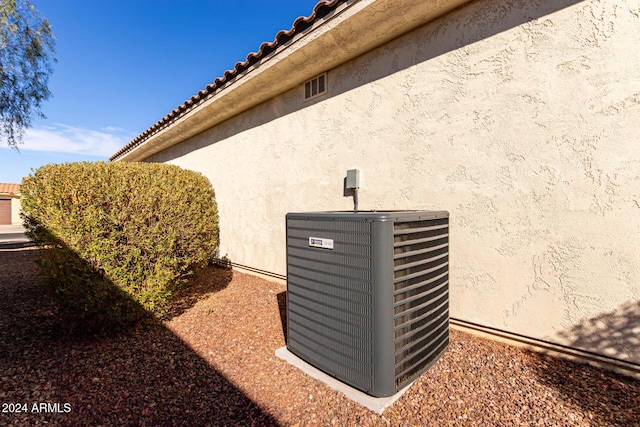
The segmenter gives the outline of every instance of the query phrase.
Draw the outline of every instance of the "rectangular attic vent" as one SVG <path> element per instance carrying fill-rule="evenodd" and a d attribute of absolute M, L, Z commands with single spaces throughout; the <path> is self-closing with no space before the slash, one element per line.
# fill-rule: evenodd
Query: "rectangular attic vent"
<path fill-rule="evenodd" d="M 345 212 L 288 213 L 287 218 L 287 349 L 319 369 L 364 392 L 377 397 L 391 396 L 427 370 L 447 350 L 449 339 L 449 275 L 449 217 L 446 211 L 363 211 Z M 331 241 L 331 248 L 316 243 L 321 241 Z"/>
<path fill-rule="evenodd" d="M 309 100 L 317 97 L 325 93 L 327 89 L 326 85 L 327 81 L 327 75 L 328 74 L 324 73 L 304 83 L 304 99 Z"/>

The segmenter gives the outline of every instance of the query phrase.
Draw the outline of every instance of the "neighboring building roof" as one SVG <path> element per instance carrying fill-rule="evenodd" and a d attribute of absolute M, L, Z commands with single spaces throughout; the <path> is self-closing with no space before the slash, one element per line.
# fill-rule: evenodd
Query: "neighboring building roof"
<path fill-rule="evenodd" d="M 0 183 L 0 194 L 19 194 L 20 192 L 20 184 L 8 183 Z"/>
<path fill-rule="evenodd" d="M 287 31 L 282 30 L 277 33 L 273 42 L 265 42 L 261 44 L 257 53 L 249 53 L 244 62 L 237 62 L 232 70 L 227 70 L 222 77 L 215 79 L 213 83 L 208 85 L 196 95 L 193 96 L 134 139 L 116 153 L 110 157 L 112 161 L 141 143 L 185 114 L 195 106 L 231 81 L 264 58 L 275 52 L 277 48 L 291 40 L 295 34 L 307 30 L 316 21 L 326 16 L 339 4 L 349 0 L 321 0 L 315 6 L 312 14 L 307 17 L 300 17 L 295 20 L 291 29 Z"/>
<path fill-rule="evenodd" d="M 340 65 L 445 14 L 471 0 L 323 0 L 316 4 L 310 17 L 295 19 L 291 30 L 279 32 L 272 43 L 263 43 L 257 53 L 250 53 L 244 62 L 239 62 L 203 90 L 185 102 L 111 156 L 110 161 L 139 161 L 207 130 L 228 119 L 292 88 L 315 76 Z"/>

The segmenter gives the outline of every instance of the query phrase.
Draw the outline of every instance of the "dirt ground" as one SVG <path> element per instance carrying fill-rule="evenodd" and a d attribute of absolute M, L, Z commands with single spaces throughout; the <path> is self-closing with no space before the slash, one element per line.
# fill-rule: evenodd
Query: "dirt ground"
<path fill-rule="evenodd" d="M 66 336 L 54 306 L 39 287 L 34 248 L 0 249 L 0 425 L 203 426 L 508 426 L 640 426 L 640 381 L 605 371 L 537 354 L 452 330 L 449 351 L 382 415 L 373 413 L 274 356 L 275 350 L 284 345 L 285 285 L 233 271 L 210 266 L 193 278 L 191 290 L 177 295 L 177 308 L 170 319 L 150 322 L 109 338 Z"/>

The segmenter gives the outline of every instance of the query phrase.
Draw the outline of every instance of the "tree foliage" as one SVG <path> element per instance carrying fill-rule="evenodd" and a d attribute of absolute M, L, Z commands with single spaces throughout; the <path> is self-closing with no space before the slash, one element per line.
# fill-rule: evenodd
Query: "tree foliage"
<path fill-rule="evenodd" d="M 43 117 L 41 110 L 42 103 L 49 98 L 51 94 L 48 88 L 48 82 L 54 61 L 55 41 L 49 22 L 45 18 L 40 16 L 38 12 L 28 0 L 0 0 L 0 140 L 6 140 L 9 147 L 16 148 L 22 141 L 24 130 L 30 126 L 34 117 Z"/>

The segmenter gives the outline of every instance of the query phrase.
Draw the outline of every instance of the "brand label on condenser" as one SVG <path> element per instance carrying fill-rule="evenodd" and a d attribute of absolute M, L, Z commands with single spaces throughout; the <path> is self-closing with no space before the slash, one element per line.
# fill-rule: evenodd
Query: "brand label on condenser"
<path fill-rule="evenodd" d="M 333 250 L 334 248 L 334 242 L 332 239 L 322 238 L 313 237 L 309 237 L 309 246 L 318 248 L 329 249 Z"/>

